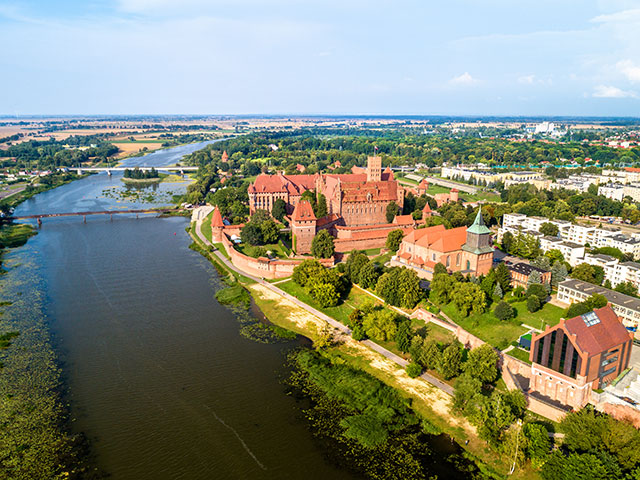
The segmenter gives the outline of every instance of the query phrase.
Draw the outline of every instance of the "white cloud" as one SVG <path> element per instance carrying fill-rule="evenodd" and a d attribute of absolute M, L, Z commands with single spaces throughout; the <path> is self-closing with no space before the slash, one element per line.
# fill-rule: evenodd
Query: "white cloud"
<path fill-rule="evenodd" d="M 535 76 L 533 75 L 526 75 L 524 76 L 520 76 L 518 79 L 518 83 L 524 84 L 528 84 L 530 85 L 534 83 L 535 81 Z"/>
<path fill-rule="evenodd" d="M 592 96 L 598 98 L 637 98 L 637 93 L 630 91 L 626 91 L 614 86 L 597 85 L 594 89 Z"/>
<path fill-rule="evenodd" d="M 471 85 L 477 83 L 477 80 L 471 76 L 468 72 L 464 72 L 463 74 L 456 76 L 453 77 L 449 82 L 450 84 L 455 85 L 462 85 L 466 86 Z"/>
<path fill-rule="evenodd" d="M 627 59 L 628 60 L 619 61 L 616 65 L 617 69 L 632 83 L 636 83 L 640 82 L 640 66 L 635 65 L 632 61 Z"/>

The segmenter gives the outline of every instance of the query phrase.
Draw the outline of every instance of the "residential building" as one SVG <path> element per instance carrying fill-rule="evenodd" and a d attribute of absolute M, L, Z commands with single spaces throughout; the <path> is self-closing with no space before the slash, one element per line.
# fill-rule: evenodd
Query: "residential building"
<path fill-rule="evenodd" d="M 622 201 L 625 195 L 625 188 L 623 185 L 610 183 L 605 185 L 600 185 L 598 188 L 598 195 L 601 195 L 613 200 Z"/>
<path fill-rule="evenodd" d="M 485 226 L 480 209 L 474 222 L 470 227 L 462 227 L 447 229 L 442 225 L 414 230 L 404 238 L 396 256 L 392 257 L 391 264 L 397 266 L 404 266 L 414 269 L 420 277 L 430 280 L 433 276 L 435 265 L 440 262 L 452 273 L 457 271 L 475 276 L 483 275 L 488 273 L 493 263 L 493 255 L 494 251 L 491 245 L 491 231 Z"/>
<path fill-rule="evenodd" d="M 585 254 L 584 247 L 589 246 L 593 248 L 606 247 L 614 247 L 634 257 L 640 257 L 640 237 L 624 235 L 617 231 L 591 226 L 585 226 L 559 220 L 553 220 L 542 217 L 532 216 L 516 213 L 511 213 L 503 215 L 503 223 L 498 232 L 498 241 L 502 241 L 503 234 L 508 231 L 515 235 L 520 234 L 518 233 L 539 236 L 541 249 L 545 252 L 555 248 L 561 250 L 567 261 L 573 266 L 581 262 Z M 539 231 L 542 224 L 547 222 L 556 225 L 559 231 L 557 237 L 542 237 Z"/>
<path fill-rule="evenodd" d="M 508 268 L 511 274 L 511 285 L 514 287 L 520 286 L 527 288 L 529 284 L 529 279 L 535 270 L 540 276 L 541 281 L 540 283 L 549 285 L 551 282 L 551 272 L 535 266 L 521 262 L 508 266 Z"/>
<path fill-rule="evenodd" d="M 584 263 L 600 266 L 604 269 L 605 280 L 608 280 L 613 288 L 622 283 L 628 282 L 632 283 L 635 287 L 640 289 L 640 263 L 627 261 L 628 262 L 621 262 L 616 258 L 608 255 L 600 254 L 585 254 Z"/>
<path fill-rule="evenodd" d="M 596 285 L 576 279 L 568 279 L 558 285 L 557 300 L 568 305 L 581 302 L 596 294 L 604 296 L 608 301 L 618 316 L 622 319 L 622 323 L 629 331 L 636 332 L 640 318 L 640 299 L 633 297 Z"/>
<path fill-rule="evenodd" d="M 632 335 L 622 325 L 620 320 L 610 305 L 567 320 L 563 319 L 555 326 L 546 328 L 544 332 L 532 335 L 530 357 L 532 363 L 529 390 L 549 399 L 576 408 L 581 408 L 590 401 L 591 390 L 603 388 L 624 371 L 628 366 L 632 347 Z"/>

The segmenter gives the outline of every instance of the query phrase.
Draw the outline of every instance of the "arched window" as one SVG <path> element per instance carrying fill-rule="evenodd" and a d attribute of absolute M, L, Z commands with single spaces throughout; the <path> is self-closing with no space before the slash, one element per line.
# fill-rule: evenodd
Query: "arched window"
<path fill-rule="evenodd" d="M 467 260 L 466 265 L 466 270 L 470 270 L 471 265 L 469 260 Z"/>
<path fill-rule="evenodd" d="M 456 259 L 456 265 L 459 266 L 460 266 L 460 263 L 461 255 L 462 254 L 458 253 Z"/>
<path fill-rule="evenodd" d="M 447 256 L 446 259 L 446 267 L 449 267 L 450 265 L 450 256 Z"/>

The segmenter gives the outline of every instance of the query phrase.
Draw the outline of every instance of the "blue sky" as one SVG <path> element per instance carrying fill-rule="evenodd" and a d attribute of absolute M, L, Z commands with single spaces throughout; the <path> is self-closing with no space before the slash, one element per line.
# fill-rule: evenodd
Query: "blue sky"
<path fill-rule="evenodd" d="M 35 1 L 0 0 L 0 114 L 289 114 L 435 114 L 640 116 L 640 0 L 449 0 L 443 1 L 411 0 L 84 0 Z"/>

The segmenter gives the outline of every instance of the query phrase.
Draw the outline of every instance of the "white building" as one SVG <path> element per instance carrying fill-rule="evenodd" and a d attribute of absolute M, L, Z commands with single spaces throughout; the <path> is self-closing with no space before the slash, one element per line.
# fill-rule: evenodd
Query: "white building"
<path fill-rule="evenodd" d="M 640 289 L 640 263 L 632 262 L 621 262 L 616 258 L 608 255 L 598 254 L 586 254 L 583 262 L 593 265 L 597 265 L 603 268 L 605 276 L 605 280 L 609 280 L 613 288 L 622 283 L 628 282 L 632 283 L 635 287 Z"/>
<path fill-rule="evenodd" d="M 609 289 L 576 279 L 568 279 L 558 285 L 558 289 L 557 300 L 566 304 L 578 303 L 583 301 L 595 294 L 603 295 L 611 304 L 614 311 L 622 320 L 623 325 L 629 330 L 636 331 L 640 320 L 640 299 L 623 294 Z"/>
<path fill-rule="evenodd" d="M 592 248 L 609 247 L 617 248 L 622 252 L 630 255 L 635 258 L 640 258 L 640 235 L 628 236 L 618 232 L 592 226 L 583 226 L 560 220 L 551 220 L 544 217 L 532 216 L 516 213 L 512 213 L 503 215 L 503 224 L 498 231 L 498 241 L 502 240 L 504 233 L 508 231 L 515 235 L 520 233 L 535 236 L 539 238 L 541 249 L 546 252 L 554 248 L 562 251 L 567 262 L 574 266 L 584 261 L 586 245 Z M 558 235 L 555 237 L 541 236 L 540 231 L 542 224 L 547 222 L 556 225 L 558 229 Z"/>
<path fill-rule="evenodd" d="M 608 184 L 604 185 L 600 185 L 598 189 L 598 195 L 601 195 L 613 200 L 622 201 L 625 195 L 625 186 L 618 184 Z"/>

